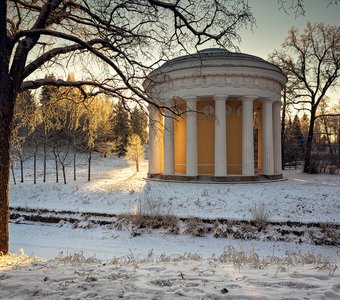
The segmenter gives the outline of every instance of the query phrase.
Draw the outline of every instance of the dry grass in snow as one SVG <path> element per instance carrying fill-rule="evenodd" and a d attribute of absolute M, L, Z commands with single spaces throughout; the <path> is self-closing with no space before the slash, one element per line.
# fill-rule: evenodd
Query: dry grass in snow
<path fill-rule="evenodd" d="M 337 271 L 337 267 L 332 259 L 310 253 L 301 256 L 291 253 L 282 258 L 272 256 L 262 258 L 253 251 L 238 250 L 229 246 L 221 255 L 214 256 L 207 260 L 202 259 L 201 255 L 188 253 L 183 255 L 169 256 L 164 254 L 156 258 L 151 251 L 145 258 L 137 258 L 132 254 L 105 262 L 92 257 L 86 257 L 81 253 L 66 255 L 61 254 L 53 260 L 41 261 L 30 259 L 29 264 L 26 256 L 22 253 L 18 255 L 2 256 L 0 260 L 0 299 L 7 299 L 168 299 L 310 299 L 340 299 L 340 277 Z M 16 261 L 8 270 L 8 261 Z"/>
<path fill-rule="evenodd" d="M 5 255 L 0 252 L 0 272 L 2 272 L 20 267 L 31 264 L 34 260 L 35 261 L 39 260 L 26 255 L 23 250 L 24 249 L 20 249 L 17 254 L 15 253 L 11 253 L 7 255 Z"/>

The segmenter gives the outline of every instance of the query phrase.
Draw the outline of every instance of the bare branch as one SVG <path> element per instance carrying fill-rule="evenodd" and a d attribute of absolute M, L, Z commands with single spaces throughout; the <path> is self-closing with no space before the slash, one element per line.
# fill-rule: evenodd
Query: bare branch
<path fill-rule="evenodd" d="M 322 114 L 315 116 L 315 119 L 322 117 L 339 117 L 340 115 L 340 113 L 330 114 L 332 113 L 325 113 L 327 114 Z"/>

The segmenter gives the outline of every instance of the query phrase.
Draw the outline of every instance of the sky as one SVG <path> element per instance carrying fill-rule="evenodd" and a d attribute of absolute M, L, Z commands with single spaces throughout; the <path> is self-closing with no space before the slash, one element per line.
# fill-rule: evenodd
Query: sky
<path fill-rule="evenodd" d="M 293 26 L 298 28 L 299 32 L 303 31 L 308 20 L 313 23 L 322 22 L 328 25 L 336 25 L 340 26 L 340 2 L 336 5 L 328 5 L 329 0 L 304 0 L 305 15 L 295 16 L 294 11 L 289 9 L 288 14 L 282 10 L 276 0 L 248 0 L 249 5 L 252 7 L 256 20 L 256 24 L 252 31 L 243 29 L 240 33 L 242 41 L 238 46 L 241 52 L 255 55 L 267 60 L 269 56 L 275 49 L 279 50 L 282 43 L 287 36 L 289 28 Z M 339 102 L 340 96 L 340 90 L 338 87 L 335 91 L 328 91 L 327 95 L 334 104 Z M 292 0 L 286 0 L 288 9 Z"/>
<path fill-rule="evenodd" d="M 330 0 L 304 0 L 305 15 L 300 15 L 296 17 L 293 10 L 288 10 L 288 14 L 280 8 L 279 0 L 247 0 L 254 13 L 256 21 L 252 31 L 248 29 L 243 29 L 240 33 L 242 41 L 238 46 L 241 52 L 255 55 L 267 60 L 269 55 L 276 49 L 279 50 L 283 41 L 286 37 L 290 27 L 295 26 L 302 32 L 307 22 L 307 21 L 316 22 L 323 22 L 329 25 L 340 25 L 340 2 L 336 5 L 328 5 Z M 61 76 L 66 77 L 68 72 L 73 72 L 79 75 L 81 72 L 77 69 L 69 69 L 63 71 L 58 69 L 52 72 L 61 73 Z M 334 103 L 340 98 L 340 93 L 338 88 L 337 92 L 331 90 L 328 95 Z M 281 0 L 287 2 L 287 8 L 289 8 L 291 1 L 297 0 Z M 41 76 L 44 77 L 46 70 L 44 72 Z"/>
<path fill-rule="evenodd" d="M 318 22 L 322 22 L 329 25 L 340 25 L 340 3 L 337 5 L 328 5 L 329 0 L 305 0 L 305 16 L 295 16 L 293 11 L 289 11 L 289 16 L 282 10 L 280 10 L 280 6 L 276 0 L 248 0 L 249 4 L 252 8 L 256 19 L 256 24 L 253 29 L 253 32 L 248 30 L 244 30 L 240 33 L 242 40 L 241 44 L 239 46 L 241 52 L 252 54 L 266 59 L 275 49 L 280 49 L 282 43 L 286 37 L 290 27 L 295 26 L 302 32 L 307 22 L 310 21 L 313 23 Z M 287 4 L 291 4 L 291 0 L 287 0 Z"/>

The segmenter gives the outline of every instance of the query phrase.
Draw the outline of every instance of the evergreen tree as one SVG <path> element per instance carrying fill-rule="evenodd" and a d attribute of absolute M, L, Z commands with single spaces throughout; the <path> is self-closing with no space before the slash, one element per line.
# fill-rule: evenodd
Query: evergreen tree
<path fill-rule="evenodd" d="M 42 87 L 40 95 L 40 102 L 42 105 L 50 103 L 56 100 L 58 93 L 58 87 L 45 85 L 47 86 L 45 86 Z M 57 79 L 55 75 L 53 74 L 49 75 L 45 75 L 45 79 L 55 80 Z"/>
<path fill-rule="evenodd" d="M 303 159 L 304 151 L 304 140 L 299 117 L 296 114 L 292 122 L 290 117 L 286 125 L 285 135 L 283 140 L 284 144 L 285 151 L 284 162 L 290 164 L 295 163 L 298 161 Z"/>
<path fill-rule="evenodd" d="M 14 119 L 12 123 L 12 131 L 16 131 L 24 138 L 28 135 L 31 130 L 33 130 L 36 124 L 35 114 L 36 110 L 36 104 L 33 96 L 30 91 L 24 91 L 18 95 L 16 105 L 14 109 L 15 114 L 14 115 Z M 12 136 L 14 133 L 12 132 Z"/>
<path fill-rule="evenodd" d="M 115 105 L 114 109 L 114 113 L 112 123 L 112 134 L 116 144 L 116 152 L 119 157 L 121 156 L 125 156 L 127 150 L 128 138 L 131 132 L 130 122 L 128 113 L 124 106 L 124 102 L 120 101 Z"/>
<path fill-rule="evenodd" d="M 304 140 L 304 145 L 306 145 L 307 141 L 309 126 L 310 121 L 309 120 L 308 115 L 305 113 L 304 113 L 300 121 L 301 127 L 302 132 Z"/>
<path fill-rule="evenodd" d="M 304 151 L 304 139 L 301 126 L 300 120 L 297 114 L 295 116 L 292 123 L 292 132 L 294 140 L 295 150 L 294 148 L 295 153 L 295 157 L 299 160 L 303 159 Z"/>
<path fill-rule="evenodd" d="M 284 147 L 284 163 L 287 164 L 287 163 L 290 164 L 294 161 L 294 148 L 295 148 L 294 144 L 294 140 L 292 130 L 292 121 L 290 117 L 289 118 L 286 125 L 285 135 L 283 139 Z"/>
<path fill-rule="evenodd" d="M 58 105 L 57 101 L 61 99 L 61 93 L 58 87 L 46 85 L 42 87 L 40 94 L 40 102 L 39 111 L 40 123 L 36 131 L 32 136 L 32 139 L 43 141 L 42 142 L 45 148 L 47 143 L 49 143 L 56 133 L 56 131 L 61 129 L 61 125 L 60 114 Z M 45 75 L 45 79 L 56 80 L 56 76 L 53 74 L 49 75 Z"/>
<path fill-rule="evenodd" d="M 147 141 L 148 137 L 147 130 L 147 115 L 143 109 L 136 107 L 132 110 L 132 111 L 130 115 L 131 133 L 134 134 L 138 135 L 141 141 L 142 145 L 145 145 Z"/>

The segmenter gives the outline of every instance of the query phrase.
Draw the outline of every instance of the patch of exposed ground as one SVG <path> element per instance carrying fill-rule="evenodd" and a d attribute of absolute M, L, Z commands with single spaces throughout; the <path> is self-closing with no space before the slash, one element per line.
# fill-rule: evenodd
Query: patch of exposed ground
<path fill-rule="evenodd" d="M 269 221 L 264 223 L 260 223 L 254 220 L 238 220 L 216 219 L 190 218 L 181 218 L 171 215 L 119 215 L 103 213 L 83 212 L 68 211 L 64 210 L 60 211 L 44 209 L 35 209 L 20 207 L 12 207 L 10 211 L 11 222 L 21 223 L 29 221 L 34 222 L 42 222 L 55 223 L 59 226 L 64 226 L 64 224 L 71 224 L 75 228 L 82 228 L 87 229 L 97 226 L 104 226 L 121 230 L 127 230 L 131 232 L 131 236 L 138 236 L 154 231 L 161 231 L 170 234 L 191 235 L 199 237 L 208 236 L 212 236 L 216 238 L 226 238 L 248 240 L 271 241 L 282 241 L 289 242 L 306 243 L 318 245 L 340 245 L 340 224 L 330 223 L 319 223 L 283 222 L 275 222 Z"/>

